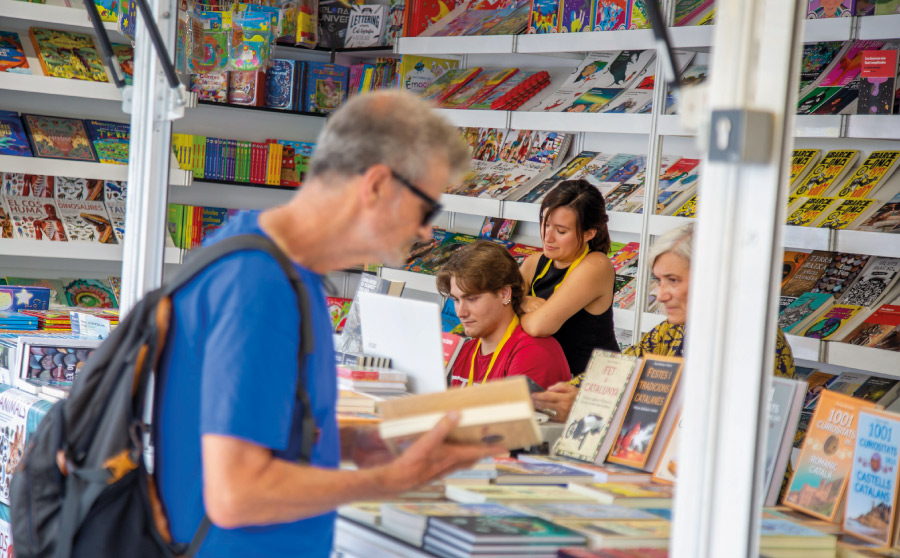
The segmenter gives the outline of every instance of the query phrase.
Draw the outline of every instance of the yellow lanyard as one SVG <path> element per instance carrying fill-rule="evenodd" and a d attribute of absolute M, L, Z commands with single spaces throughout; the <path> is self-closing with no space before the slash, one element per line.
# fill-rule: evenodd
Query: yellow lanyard
<path fill-rule="evenodd" d="M 490 374 L 498 356 L 506 343 L 510 338 L 515 329 L 519 323 L 518 315 L 514 315 L 513 319 L 509 325 L 503 337 L 493 353 L 487 370 L 483 378 L 481 384 L 485 383 Z M 481 339 L 479 339 L 476 345 L 472 356 L 470 368 L 469 380 L 467 385 L 471 386 L 474 380 L 475 362 L 476 358 L 479 353 L 481 344 Z"/>
<path fill-rule="evenodd" d="M 561 286 L 571 271 L 582 262 L 589 252 L 589 246 L 585 246 L 584 252 L 570 265 L 563 278 L 554 288 L 554 292 Z M 543 269 L 534 279 L 531 286 L 531 296 L 537 296 L 535 293 L 534 286 L 538 280 L 544 276 L 548 271 L 554 260 L 549 260 Z"/>

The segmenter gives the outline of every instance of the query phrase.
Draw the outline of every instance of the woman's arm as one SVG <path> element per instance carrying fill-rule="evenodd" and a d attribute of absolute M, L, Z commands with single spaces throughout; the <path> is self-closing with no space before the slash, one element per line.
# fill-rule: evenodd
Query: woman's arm
<path fill-rule="evenodd" d="M 542 254 L 539 253 L 533 254 L 527 257 L 520 267 L 520 272 L 523 278 L 525 291 L 526 291 L 526 296 L 530 294 L 530 287 L 536 273 L 537 266 L 541 255 Z"/>
<path fill-rule="evenodd" d="M 555 334 L 569 318 L 595 301 L 603 301 L 602 306 L 591 310 L 598 314 L 607 310 L 612 301 L 614 278 L 614 269 L 605 254 L 593 253 L 587 256 L 583 262 L 574 269 L 547 302 L 532 312 L 524 314 L 521 318 L 521 327 L 532 337 L 547 337 Z"/>

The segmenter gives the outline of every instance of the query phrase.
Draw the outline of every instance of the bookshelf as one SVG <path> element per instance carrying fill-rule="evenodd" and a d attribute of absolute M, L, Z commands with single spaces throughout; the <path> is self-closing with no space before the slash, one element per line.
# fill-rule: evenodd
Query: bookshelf
<path fill-rule="evenodd" d="M 87 262 L 121 262 L 123 255 L 123 245 L 107 245 L 88 242 L 69 241 L 65 242 L 55 242 L 35 240 L 17 240 L 4 240 L 0 245 L 0 256 L 7 257 L 48 259 L 57 260 L 77 260 Z M 164 250 L 164 263 L 169 264 L 180 264 L 182 260 L 182 249 L 169 247 Z"/>
<path fill-rule="evenodd" d="M 28 157 L 6 156 L 0 155 L 0 169 L 6 172 L 58 176 L 68 176 L 92 179 L 127 181 L 128 165 L 103 164 L 87 162 Z M 189 187 L 193 181 L 192 173 L 176 168 L 170 168 L 170 185 L 180 187 Z"/>
<path fill-rule="evenodd" d="M 900 356 L 897 352 L 860 346 L 833 341 L 824 341 L 792 335 L 785 335 L 791 347 L 795 360 L 803 360 L 868 371 L 894 378 L 900 378 Z"/>
<path fill-rule="evenodd" d="M 62 101 L 61 96 L 67 99 L 80 98 L 122 102 L 122 94 L 113 83 L 105 83 L 66 79 L 39 75 L 32 75 L 0 72 L 0 90 L 28 94 L 37 94 L 55 97 L 57 102 Z"/>

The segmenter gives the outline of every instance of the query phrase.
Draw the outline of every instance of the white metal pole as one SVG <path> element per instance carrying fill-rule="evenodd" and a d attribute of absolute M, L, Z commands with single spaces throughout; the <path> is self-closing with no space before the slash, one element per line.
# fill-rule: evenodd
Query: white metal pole
<path fill-rule="evenodd" d="M 761 500 L 761 477 L 768 395 L 773 367 L 777 309 L 776 271 L 780 264 L 787 181 L 787 162 L 791 146 L 803 21 L 798 0 L 718 0 L 710 93 L 711 108 L 744 111 L 749 129 L 725 119 L 711 123 L 711 147 L 721 137 L 744 138 L 746 149 L 733 160 L 714 160 L 707 154 L 700 193 L 691 277 L 686 349 L 684 432 L 679 448 L 680 464 L 674 511 L 673 558 L 757 557 Z M 723 139 L 720 148 L 735 146 Z"/>
<path fill-rule="evenodd" d="M 131 128 L 122 277 L 122 298 L 119 312 L 126 313 L 144 293 L 159 286 L 162 281 L 170 157 L 171 120 L 183 113 L 183 108 L 176 108 L 177 93 L 167 84 L 143 19 L 137 18 L 134 55 L 134 87 L 126 91 L 124 104 L 131 113 Z M 177 17 L 175 0 L 147 0 L 168 50 L 173 51 Z"/>

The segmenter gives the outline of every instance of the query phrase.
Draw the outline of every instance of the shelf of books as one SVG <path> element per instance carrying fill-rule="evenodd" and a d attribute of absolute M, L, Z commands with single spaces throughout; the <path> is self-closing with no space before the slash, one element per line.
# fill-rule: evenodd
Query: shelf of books
<path fill-rule="evenodd" d="M 509 127 L 513 129 L 536 130 L 551 130 L 576 133 L 580 132 L 595 133 L 639 134 L 649 134 L 652 116 L 637 114 L 588 114 L 572 112 L 515 111 L 510 114 Z"/>
<path fill-rule="evenodd" d="M 503 217 L 503 212 L 502 208 L 504 204 L 500 200 L 476 198 L 475 197 L 447 194 L 441 196 L 441 202 L 445 211 L 490 217 Z"/>
<path fill-rule="evenodd" d="M 75 97 L 91 99 L 105 100 L 121 102 L 122 98 L 121 92 L 114 84 L 77 80 L 68 80 L 60 83 L 60 78 L 45 76 L 30 75 L 6 72 L 0 72 L 0 90 L 15 91 L 20 93 L 49 95 L 60 96 L 70 98 Z"/>
<path fill-rule="evenodd" d="M 40 3 L 23 2 L 16 0 L 0 0 L 0 24 L 5 28 L 15 26 L 17 27 L 35 25 L 43 27 L 49 25 L 56 29 L 83 33 L 92 31 L 92 26 L 85 9 Z M 128 41 L 118 30 L 117 23 L 107 22 L 103 24 L 113 41 L 122 42 Z"/>
<path fill-rule="evenodd" d="M 438 109 L 442 116 L 456 126 L 464 128 L 467 127 L 510 128 L 510 111 L 505 111 L 466 110 L 460 109 Z"/>
<path fill-rule="evenodd" d="M 99 261 L 122 262 L 123 248 L 121 244 L 100 244 L 92 242 L 76 241 L 58 242 L 47 240 L 34 240 L 16 239 L 14 240 L 4 240 L 0 245 L 0 255 L 5 256 L 25 258 L 57 259 L 91 261 Z M 164 250 L 164 263 L 169 264 L 180 264 L 182 260 L 182 252 L 179 248 L 167 247 Z"/>
<path fill-rule="evenodd" d="M 651 48 L 654 42 L 652 30 L 642 30 L 626 31 L 617 31 L 586 32 L 576 33 L 533 34 L 521 35 L 516 45 L 516 53 L 522 53 L 535 54 L 573 52 L 592 52 L 618 50 L 627 50 Z"/>

